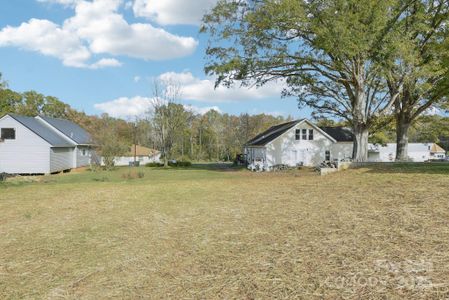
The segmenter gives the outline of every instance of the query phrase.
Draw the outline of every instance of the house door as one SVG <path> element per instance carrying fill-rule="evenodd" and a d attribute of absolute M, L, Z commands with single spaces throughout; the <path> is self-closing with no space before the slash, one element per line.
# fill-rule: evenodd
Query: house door
<path fill-rule="evenodd" d="M 293 167 L 294 166 L 298 163 L 298 151 L 296 150 L 292 150 L 291 155 L 290 163 Z"/>

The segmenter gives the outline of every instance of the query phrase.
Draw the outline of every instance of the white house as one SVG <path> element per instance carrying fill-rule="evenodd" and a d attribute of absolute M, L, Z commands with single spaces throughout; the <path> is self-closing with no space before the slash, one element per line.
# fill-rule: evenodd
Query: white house
<path fill-rule="evenodd" d="M 417 162 L 422 162 L 434 160 L 443 159 L 446 157 L 446 151 L 437 144 L 435 143 L 408 143 L 408 156 L 410 161 Z M 389 143 L 384 145 L 374 144 L 369 144 L 369 153 L 368 160 L 371 162 L 391 162 L 395 160 L 396 150 L 396 143 Z"/>
<path fill-rule="evenodd" d="M 244 152 L 247 162 L 251 165 L 256 164 L 269 171 L 274 165 L 281 165 L 296 166 L 300 165 L 309 166 L 315 166 L 324 161 L 332 161 L 351 160 L 353 149 L 353 135 L 350 129 L 342 127 L 319 127 L 306 119 L 302 119 L 274 126 L 263 132 L 247 142 L 244 148 Z M 409 154 L 410 160 L 418 162 L 430 160 L 445 155 L 444 150 L 437 145 L 432 143 L 420 144 L 409 143 Z M 381 146 L 369 144 L 369 161 L 376 162 L 388 162 L 394 160 L 396 148 L 396 144 L 389 144 L 385 146 Z"/>
<path fill-rule="evenodd" d="M 43 116 L 31 117 L 22 116 L 14 114 L 8 114 L 0 118 L 0 173 L 19 174 L 46 174 L 59 172 L 89 165 L 91 156 L 93 153 L 90 135 L 78 125 L 70 121 L 61 119 L 51 118 Z"/>
<path fill-rule="evenodd" d="M 349 130 L 342 128 L 320 128 L 306 119 L 301 119 L 274 126 L 262 133 L 258 135 L 246 143 L 244 151 L 248 162 L 261 164 L 267 169 L 280 164 L 292 166 L 302 165 L 307 166 L 315 166 L 326 160 L 332 160 L 336 159 L 340 160 L 352 157 L 352 135 Z"/>
<path fill-rule="evenodd" d="M 136 161 L 141 165 L 144 165 L 148 163 L 156 162 L 160 162 L 160 158 L 161 154 L 159 151 L 139 145 L 130 145 L 128 152 L 124 156 L 116 157 L 114 159 L 114 166 L 128 166 L 134 162 L 134 157 L 136 157 Z M 104 158 L 101 159 L 101 164 L 104 165 Z"/>

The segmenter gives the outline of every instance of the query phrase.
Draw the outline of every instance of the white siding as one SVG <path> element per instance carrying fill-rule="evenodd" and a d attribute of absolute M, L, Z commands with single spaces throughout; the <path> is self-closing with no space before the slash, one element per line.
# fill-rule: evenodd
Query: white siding
<path fill-rule="evenodd" d="M 70 169 L 73 167 L 73 153 L 75 148 L 71 148 L 65 147 L 63 148 L 51 148 L 50 151 L 50 171 L 51 173 L 65 170 Z"/>
<path fill-rule="evenodd" d="M 44 140 L 27 128 L 9 116 L 6 116 L 0 120 L 0 128 L 16 128 L 16 140 L 6 140 L 2 143 L 0 143 L 0 172 L 4 172 L 12 174 L 28 174 L 49 173 L 50 171 L 49 165 L 50 157 L 50 145 Z"/>
<path fill-rule="evenodd" d="M 338 142 L 334 144 L 333 144 L 331 148 L 331 160 L 339 160 L 339 161 L 343 159 L 352 159 L 353 149 L 353 142 Z"/>
<path fill-rule="evenodd" d="M 389 143 L 385 145 L 376 145 L 370 144 L 369 147 L 370 151 L 369 154 L 368 161 L 373 162 L 391 162 L 395 161 L 396 151 L 396 143 Z M 410 161 L 417 162 L 423 162 L 431 159 L 430 148 L 431 150 L 432 143 L 409 143 L 408 148 L 408 156 Z"/>
<path fill-rule="evenodd" d="M 317 129 L 306 122 L 302 122 L 297 125 L 286 132 L 266 145 L 266 153 L 267 165 L 271 166 L 279 164 L 283 164 L 291 166 L 295 166 L 298 164 L 302 164 L 306 166 L 316 166 L 325 160 L 325 154 L 326 150 L 330 151 L 333 143 L 334 142 L 324 135 Z M 313 140 L 302 140 L 302 133 L 301 136 L 301 140 L 296 140 L 295 135 L 296 129 L 313 129 Z"/>
<path fill-rule="evenodd" d="M 135 160 L 139 161 L 141 166 L 146 164 L 149 163 L 156 162 L 160 162 L 160 158 L 161 154 L 156 154 L 158 155 L 148 156 L 138 156 Z M 123 156 L 125 157 L 115 157 L 114 160 L 114 165 L 117 166 L 129 166 L 129 163 L 134 162 L 134 158 L 133 156 L 129 157 L 127 156 Z M 101 165 L 104 165 L 104 160 L 105 159 L 101 158 Z"/>
<path fill-rule="evenodd" d="M 76 149 L 76 162 L 75 167 L 77 168 L 86 166 L 90 165 L 91 150 L 89 147 L 85 146 L 78 146 Z M 83 156 L 83 149 L 85 153 Z"/>

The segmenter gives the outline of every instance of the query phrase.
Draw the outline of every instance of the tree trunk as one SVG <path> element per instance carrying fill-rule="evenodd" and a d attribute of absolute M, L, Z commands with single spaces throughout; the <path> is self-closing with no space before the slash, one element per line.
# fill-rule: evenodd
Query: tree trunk
<path fill-rule="evenodd" d="M 404 117 L 399 116 L 397 117 L 396 132 L 397 137 L 396 139 L 397 143 L 396 152 L 396 161 L 406 161 L 409 159 L 408 156 L 408 132 L 411 125 L 411 122 L 407 121 Z"/>
<path fill-rule="evenodd" d="M 369 131 L 367 127 L 363 125 L 357 124 L 356 123 L 353 127 L 354 134 L 353 159 L 356 162 L 366 162 L 368 159 L 368 141 Z"/>

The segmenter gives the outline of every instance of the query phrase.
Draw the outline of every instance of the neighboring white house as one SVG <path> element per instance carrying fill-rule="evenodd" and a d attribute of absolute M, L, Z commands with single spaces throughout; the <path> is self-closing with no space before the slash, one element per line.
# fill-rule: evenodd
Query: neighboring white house
<path fill-rule="evenodd" d="M 349 129 L 342 127 L 319 127 L 306 119 L 302 119 L 274 126 L 263 132 L 252 139 L 245 144 L 244 151 L 247 162 L 251 165 L 257 164 L 268 170 L 277 165 L 281 165 L 296 166 L 300 165 L 309 166 L 315 166 L 324 161 L 338 161 L 351 159 L 353 150 L 353 134 Z M 433 143 L 421 144 L 417 144 L 409 143 L 409 154 L 410 160 L 418 162 L 430 160 L 442 156 L 443 159 L 445 155 L 444 149 Z M 396 148 L 396 144 L 389 144 L 384 147 L 371 144 L 369 146 L 369 161 L 377 162 L 388 162 L 394 160 Z"/>
<path fill-rule="evenodd" d="M 408 143 L 408 156 L 410 161 L 417 162 L 424 162 L 426 161 L 443 159 L 447 156 L 445 150 L 435 143 Z M 368 160 L 371 162 L 391 162 L 395 160 L 396 150 L 396 143 L 389 143 L 384 145 L 374 144 L 369 144 L 369 153 Z"/>
<path fill-rule="evenodd" d="M 161 154 L 159 151 L 139 145 L 131 145 L 128 152 L 123 156 L 114 158 L 114 166 L 127 166 L 134 163 L 134 157 L 136 157 L 136 161 L 141 165 L 144 165 L 148 163 L 155 162 L 160 162 L 160 158 Z M 101 159 L 101 164 L 104 165 L 104 158 Z"/>
<path fill-rule="evenodd" d="M 59 172 L 89 165 L 91 156 L 93 152 L 91 139 L 89 134 L 79 126 L 71 121 L 41 116 L 34 117 L 29 117 L 12 114 L 8 114 L 0 118 L 0 173 L 19 174 L 46 174 Z"/>

